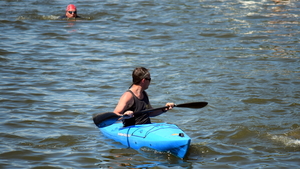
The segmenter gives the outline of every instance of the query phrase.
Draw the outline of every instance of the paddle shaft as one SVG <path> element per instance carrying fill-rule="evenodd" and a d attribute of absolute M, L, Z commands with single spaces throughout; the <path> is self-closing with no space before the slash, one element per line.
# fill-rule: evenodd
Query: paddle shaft
<path fill-rule="evenodd" d="M 110 125 L 117 121 L 121 120 L 124 118 L 126 118 L 126 116 L 119 116 L 112 112 L 108 112 L 106 113 L 102 113 L 98 114 L 93 117 L 94 123 L 99 127 L 101 126 L 104 127 L 108 125 Z M 176 104 L 175 103 L 174 107 L 191 108 L 202 108 L 204 107 L 209 103 L 205 102 L 190 102 L 192 103 Z M 153 109 L 149 109 L 134 113 L 135 115 L 144 113 L 148 113 L 159 110 L 163 110 L 167 108 L 168 108 L 168 106 L 164 106 L 164 107 L 155 108 Z M 99 123 L 106 123 L 106 121 L 108 122 L 109 120 L 109 123 L 105 124 L 106 125 L 102 125 Z M 100 124 L 100 126 L 98 125 Z"/>
<path fill-rule="evenodd" d="M 174 107 L 190 108 L 202 108 L 204 107 L 209 103 L 205 102 L 191 102 L 191 103 L 175 104 Z M 143 113 L 147 113 L 152 112 L 158 110 L 163 110 L 167 108 L 168 108 L 168 106 L 164 106 L 164 107 L 155 108 L 153 109 L 149 109 L 134 113 L 134 114 L 139 113 L 137 114 Z"/>
<path fill-rule="evenodd" d="M 192 103 L 176 104 L 175 103 L 174 107 L 189 108 L 202 108 L 204 107 L 209 103 L 205 102 L 190 102 Z M 149 109 L 138 112 L 134 112 L 134 115 L 138 115 L 146 113 L 149 113 L 159 110 L 165 111 L 163 110 L 167 108 L 170 106 L 165 106 L 163 107 L 156 108 L 152 109 Z M 130 117 L 126 115 L 125 115 L 123 115 L 119 120 L 125 119 Z"/>

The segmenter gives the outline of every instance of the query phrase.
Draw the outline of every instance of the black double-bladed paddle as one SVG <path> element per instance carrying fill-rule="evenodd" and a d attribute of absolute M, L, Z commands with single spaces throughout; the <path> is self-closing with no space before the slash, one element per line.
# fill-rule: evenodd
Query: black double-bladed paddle
<path fill-rule="evenodd" d="M 96 126 L 100 127 L 104 127 L 112 124 L 121 119 L 122 119 L 123 116 L 119 116 L 112 112 L 107 112 L 105 113 L 100 113 L 93 116 L 93 120 Z M 205 102 L 190 102 L 192 103 L 177 104 L 176 103 L 174 107 L 191 108 L 202 108 L 204 107 L 209 103 Z M 134 112 L 135 115 L 145 113 L 149 113 L 154 111 L 163 109 L 168 108 L 168 106 L 164 106 L 164 107 L 155 108 L 153 109 L 149 109 L 138 112 Z"/>

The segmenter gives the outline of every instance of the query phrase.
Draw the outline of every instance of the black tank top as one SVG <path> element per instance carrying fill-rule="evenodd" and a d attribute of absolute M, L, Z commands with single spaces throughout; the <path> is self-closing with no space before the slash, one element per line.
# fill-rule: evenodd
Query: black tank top
<path fill-rule="evenodd" d="M 147 109 L 149 109 L 150 104 L 149 103 L 149 99 L 147 94 L 144 90 L 143 93 L 144 96 L 143 99 L 141 99 L 137 98 L 131 90 L 128 90 L 128 92 L 129 92 L 133 95 L 134 103 L 128 110 L 130 110 L 134 112 L 138 112 Z M 150 124 L 151 122 L 150 118 L 148 113 L 144 113 L 142 114 L 136 115 L 132 118 L 123 120 L 123 123 L 124 127 L 137 124 Z"/>

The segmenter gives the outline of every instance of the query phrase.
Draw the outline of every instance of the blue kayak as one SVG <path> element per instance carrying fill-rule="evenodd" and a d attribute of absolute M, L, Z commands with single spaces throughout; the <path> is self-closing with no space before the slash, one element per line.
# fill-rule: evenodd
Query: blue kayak
<path fill-rule="evenodd" d="M 123 144 L 124 145 L 137 150 L 144 147 L 156 150 L 162 152 L 167 152 L 172 154 L 180 158 L 184 158 L 188 150 L 191 141 L 190 137 L 174 124 L 161 123 L 157 123 L 137 125 L 125 127 L 124 128 L 122 123 L 116 123 L 103 127 L 99 127 L 99 129 L 105 136 Z"/>

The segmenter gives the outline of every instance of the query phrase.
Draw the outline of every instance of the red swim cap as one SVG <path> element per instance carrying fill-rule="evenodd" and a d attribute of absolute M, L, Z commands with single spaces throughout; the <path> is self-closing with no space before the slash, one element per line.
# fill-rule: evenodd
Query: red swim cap
<path fill-rule="evenodd" d="M 72 4 L 69 4 L 66 9 L 66 11 L 77 11 L 76 8 L 76 6 Z"/>

